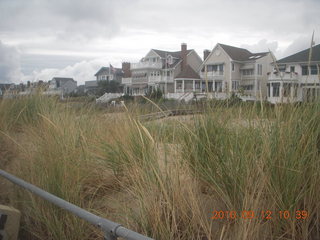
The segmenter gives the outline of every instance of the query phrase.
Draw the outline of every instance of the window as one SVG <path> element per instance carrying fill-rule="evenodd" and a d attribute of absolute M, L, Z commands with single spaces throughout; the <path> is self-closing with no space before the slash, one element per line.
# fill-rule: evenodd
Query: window
<path fill-rule="evenodd" d="M 253 75 L 254 73 L 253 69 L 244 69 L 243 71 L 242 69 L 242 74 L 245 75 Z"/>
<path fill-rule="evenodd" d="M 200 85 L 201 87 L 200 82 L 201 81 L 195 81 L 195 89 L 198 89 L 196 90 L 200 89 Z"/>
<path fill-rule="evenodd" d="M 207 67 L 207 71 L 210 72 L 215 71 L 213 72 L 217 71 L 218 65 L 208 65 Z"/>
<path fill-rule="evenodd" d="M 309 66 L 302 66 L 302 75 L 308 75 L 309 74 L 308 67 Z"/>
<path fill-rule="evenodd" d="M 258 70 L 257 74 L 260 75 L 262 75 L 262 64 L 258 64 L 257 67 L 258 65 L 258 69 L 256 70 Z"/>
<path fill-rule="evenodd" d="M 298 89 L 299 85 L 298 84 L 294 84 L 293 87 L 293 97 L 297 97 L 298 93 Z"/>
<path fill-rule="evenodd" d="M 221 64 L 219 66 L 219 71 L 223 72 L 224 70 L 224 66 L 225 65 Z"/>
<path fill-rule="evenodd" d="M 280 83 L 272 83 L 273 93 L 273 97 L 279 97 L 280 91 Z"/>
<path fill-rule="evenodd" d="M 182 89 L 182 81 L 176 81 L 176 89 Z"/>
<path fill-rule="evenodd" d="M 251 84 L 249 85 L 242 85 L 243 90 L 249 91 L 253 90 L 254 86 L 255 85 Z"/>
<path fill-rule="evenodd" d="M 318 74 L 318 70 L 316 65 L 311 65 L 310 68 L 311 75 L 317 75 Z"/>
<path fill-rule="evenodd" d="M 290 66 L 290 70 L 291 74 L 293 72 L 295 72 L 295 66 Z"/>
<path fill-rule="evenodd" d="M 218 92 L 222 92 L 222 81 L 216 81 L 215 84 L 215 91 Z"/>
<path fill-rule="evenodd" d="M 232 90 L 238 90 L 239 86 L 239 81 L 232 81 Z"/>
<path fill-rule="evenodd" d="M 233 62 L 232 65 L 232 71 L 234 71 L 235 67 Z"/>
<path fill-rule="evenodd" d="M 283 96 L 285 97 L 289 97 L 290 95 L 291 84 L 289 83 L 283 83 Z"/>
<path fill-rule="evenodd" d="M 279 65 L 278 67 L 280 72 L 285 72 L 286 68 L 286 65 Z"/>

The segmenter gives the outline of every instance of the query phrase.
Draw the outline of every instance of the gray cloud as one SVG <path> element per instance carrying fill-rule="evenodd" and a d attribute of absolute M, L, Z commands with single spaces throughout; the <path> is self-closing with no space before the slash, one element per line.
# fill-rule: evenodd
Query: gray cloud
<path fill-rule="evenodd" d="M 8 46 L 4 44 L 0 41 L 0 82 L 3 83 L 19 82 L 20 78 L 21 78 L 20 65 L 20 56 L 17 50 L 13 47 Z"/>
<path fill-rule="evenodd" d="M 273 52 L 277 52 L 278 46 L 278 42 L 276 41 L 269 42 L 265 39 L 263 39 L 258 42 L 258 43 L 252 45 L 244 44 L 240 46 L 243 48 L 245 48 L 254 53 L 261 52 L 265 52 L 269 51 L 269 50 Z"/>
<path fill-rule="evenodd" d="M 45 0 L 0 0 L 0 39 L 7 44 L 14 45 L 21 51 L 21 55 L 30 54 L 44 56 L 41 64 L 32 57 L 22 62 L 23 70 L 28 68 L 28 75 L 34 68 L 37 72 L 47 68 L 52 68 L 52 59 L 47 55 L 52 55 L 66 63 L 55 66 L 60 69 L 73 65 L 74 61 L 64 61 L 64 56 L 76 56 L 85 59 L 95 59 L 104 57 L 113 62 L 119 62 L 120 55 L 122 60 L 140 59 L 150 48 L 162 48 L 170 50 L 176 50 L 182 42 L 187 42 L 190 47 L 195 48 L 200 54 L 204 49 L 214 47 L 217 42 L 247 48 L 252 51 L 265 51 L 269 48 L 275 52 L 278 58 L 291 54 L 309 44 L 309 39 L 313 29 L 320 32 L 319 24 L 320 20 L 320 0 L 255 0 L 200 0 L 196 2 L 185 0 L 163 0 L 159 1 L 145 0 Z"/>

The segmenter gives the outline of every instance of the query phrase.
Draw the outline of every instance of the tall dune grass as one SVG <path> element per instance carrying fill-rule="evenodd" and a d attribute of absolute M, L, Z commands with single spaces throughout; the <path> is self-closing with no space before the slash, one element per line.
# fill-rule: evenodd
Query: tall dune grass
<path fill-rule="evenodd" d="M 227 105 L 207 104 L 205 113 L 194 117 L 141 123 L 136 116 L 143 111 L 137 105 L 122 113 L 105 113 L 92 107 L 73 108 L 70 104 L 60 103 L 54 99 L 34 96 L 30 98 L 1 101 L 0 106 L 0 141 L 0 152 L 11 151 L 11 157 L 2 166 L 12 173 L 60 197 L 92 212 L 122 224 L 131 229 L 158 239 L 204 240 L 209 239 L 317 239 L 319 231 L 319 195 L 317 187 L 319 180 L 320 123 L 319 116 L 320 105 L 316 103 L 302 106 L 284 105 L 273 107 L 244 104 Z M 25 191 L 14 187 L 10 196 L 11 203 L 23 211 L 23 230 L 21 234 L 23 239 L 102 239 L 102 233 L 87 223 Z M 213 210 L 224 211 L 254 211 L 258 217 L 262 211 L 273 211 L 272 220 L 259 217 L 252 219 L 211 219 Z M 287 210 L 293 215 L 297 210 L 308 210 L 309 217 L 304 220 L 294 218 L 280 219 L 279 212 Z"/>

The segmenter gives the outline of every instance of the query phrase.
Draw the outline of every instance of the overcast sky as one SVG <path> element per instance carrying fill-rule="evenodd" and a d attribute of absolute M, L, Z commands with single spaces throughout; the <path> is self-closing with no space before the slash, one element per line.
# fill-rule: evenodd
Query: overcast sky
<path fill-rule="evenodd" d="M 195 49 L 202 58 L 204 49 L 212 49 L 218 42 L 239 47 L 243 47 L 253 52 L 272 50 L 278 59 L 309 47 L 313 30 L 315 30 L 315 43 L 320 44 L 320 0 L 193 0 L 50 0 L 0 0 L 0 82 L 19 82 L 43 80 L 50 80 L 53 76 L 72 77 L 80 84 L 87 80 L 93 80 L 95 72 L 102 66 L 108 66 L 110 62 L 113 66 L 120 67 L 122 61 L 138 62 L 151 48 L 176 51 L 180 49 L 180 44 L 185 41 L 189 48 Z"/>

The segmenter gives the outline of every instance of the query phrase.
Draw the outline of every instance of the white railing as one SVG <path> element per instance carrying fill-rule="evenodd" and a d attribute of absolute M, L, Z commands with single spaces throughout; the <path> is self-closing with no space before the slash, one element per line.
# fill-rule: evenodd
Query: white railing
<path fill-rule="evenodd" d="M 145 83 L 149 82 L 148 81 L 148 78 L 146 77 L 140 77 L 136 78 L 132 78 L 132 84 Z"/>
<path fill-rule="evenodd" d="M 134 69 L 141 69 L 150 68 L 161 69 L 162 67 L 162 63 L 160 62 L 139 62 L 137 63 L 131 63 L 131 67 L 132 71 Z"/>
<path fill-rule="evenodd" d="M 152 83 L 156 82 L 157 83 L 162 81 L 162 77 L 160 76 L 150 76 L 149 78 L 149 82 L 154 82 Z"/>
<path fill-rule="evenodd" d="M 127 84 L 128 85 L 132 84 L 132 78 L 122 78 L 122 84 Z"/>
<path fill-rule="evenodd" d="M 211 72 L 207 72 L 207 74 L 204 72 L 200 72 L 200 77 L 203 79 L 205 79 L 206 75 L 208 77 L 206 78 L 211 78 L 215 77 L 224 76 L 224 71 L 209 71 Z"/>
<path fill-rule="evenodd" d="M 298 74 L 294 72 L 278 72 L 276 73 L 270 73 L 268 77 L 269 80 L 298 80 Z"/>
<path fill-rule="evenodd" d="M 174 81 L 173 77 L 161 76 L 150 76 L 149 78 L 149 82 L 164 82 L 162 83 L 168 82 L 173 83 Z"/>

